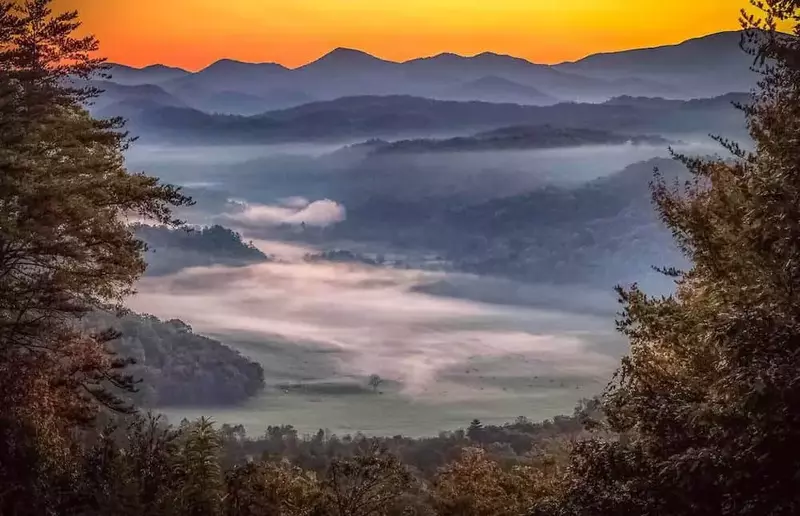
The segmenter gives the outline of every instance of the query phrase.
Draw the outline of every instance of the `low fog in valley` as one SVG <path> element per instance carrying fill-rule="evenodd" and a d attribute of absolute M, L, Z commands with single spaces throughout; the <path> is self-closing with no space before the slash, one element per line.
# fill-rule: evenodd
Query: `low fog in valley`
<path fill-rule="evenodd" d="M 128 115 L 133 131 L 145 136 L 127 151 L 128 166 L 182 186 L 197 204 L 178 213 L 195 231 L 189 234 L 139 225 L 136 233 L 150 245 L 148 271 L 127 307 L 166 320 L 176 319 L 263 367 L 264 389 L 232 403 L 156 407 L 174 419 L 206 415 L 258 432 L 269 424 L 291 424 L 305 433 L 323 427 L 342 432 L 423 435 L 463 425 L 474 418 L 499 423 L 521 416 L 539 419 L 570 412 L 579 400 L 600 394 L 627 347 L 613 328 L 617 304 L 613 286 L 637 282 L 652 294 L 669 293 L 673 284 L 652 268 L 686 264 L 651 207 L 649 184 L 656 169 L 666 182 L 676 184 L 688 177 L 673 155 L 716 155 L 722 150 L 708 133 L 737 138 L 743 134 L 742 115 L 730 104 L 747 96 L 719 83 L 696 86 L 709 95 L 631 96 L 624 79 L 585 79 L 567 100 L 508 83 L 536 79 L 522 75 L 481 80 L 423 99 L 424 81 L 407 92 L 344 91 L 355 86 L 337 82 L 343 94 L 287 101 L 286 106 L 259 104 L 249 83 L 250 104 L 228 112 L 201 108 L 221 99 L 210 95 L 176 101 L 184 91 L 171 82 L 159 83 L 164 94 L 137 88 L 136 73 L 125 71 L 126 87 L 115 88 L 94 108 L 98 113 Z M 484 61 L 465 59 L 451 80 L 468 76 Z M 666 92 L 648 77 L 639 86 Z M 189 74 L 173 81 L 202 81 Z"/>
<path fill-rule="evenodd" d="M 343 423 L 368 432 L 401 432 L 417 436 L 421 430 L 411 423 L 416 405 L 437 405 L 442 412 L 435 420 L 419 421 L 430 431 L 438 425 L 455 425 L 469 407 L 483 406 L 481 417 L 494 421 L 511 418 L 519 411 L 545 415 L 601 387 L 621 351 L 607 315 L 589 315 L 613 300 L 605 293 L 569 288 L 563 294 L 581 301 L 560 303 L 552 292 L 544 293 L 540 307 L 486 303 L 424 293 L 415 289 L 447 278 L 449 274 L 336 263 L 308 264 L 286 255 L 286 263 L 268 263 L 236 268 L 218 266 L 185 270 L 167 278 L 147 278 L 139 283 L 139 293 L 128 303 L 132 309 L 192 322 L 194 331 L 214 336 L 263 363 L 270 385 L 264 393 L 245 407 L 216 415 L 230 422 L 246 422 L 255 429 L 274 414 L 266 409 L 279 403 L 285 411 L 294 403 L 309 407 L 308 415 L 286 414 L 302 431 L 312 432 L 320 424 L 328 402 L 338 406 L 350 397 L 353 405 Z M 361 407 L 387 403 L 383 398 L 397 399 L 399 409 L 375 420 L 370 414 L 358 415 Z M 376 373 L 388 382 L 377 397 L 369 390 L 365 378 Z M 478 285 L 481 278 L 464 278 Z M 260 412 L 259 417 L 247 413 L 247 409 Z M 448 415 L 450 409 L 461 416 Z"/>
<path fill-rule="evenodd" d="M 549 149 L 369 155 L 351 154 L 360 144 L 212 147 L 133 146 L 129 162 L 184 186 L 199 202 L 181 214 L 192 225 L 221 225 L 236 231 L 263 253 L 266 259 L 234 264 L 212 258 L 197 260 L 151 243 L 151 273 L 137 284 L 138 294 L 127 303 L 132 310 L 189 323 L 195 332 L 215 338 L 264 366 L 266 389 L 238 406 L 214 406 L 210 411 L 220 422 L 241 423 L 253 431 L 286 420 L 305 433 L 328 426 L 332 431 L 424 435 L 474 419 L 500 423 L 521 415 L 542 419 L 569 410 L 579 399 L 600 393 L 626 347 L 612 327 L 617 304 L 612 288 L 616 282 L 639 281 L 665 293 L 670 282 L 649 270 L 660 255 L 679 261 L 649 210 L 647 186 L 656 157 L 667 163 L 668 145 L 622 143 Z M 573 221 L 529 207 L 512 225 L 550 239 L 552 230 L 570 233 L 534 245 L 553 249 L 546 261 L 526 266 L 505 255 L 501 264 L 491 253 L 504 254 L 518 231 L 492 222 L 505 209 L 516 210 L 519 199 L 535 191 L 556 203 L 599 182 L 604 195 L 623 196 L 618 207 L 579 205 L 582 214 L 567 206 Z M 614 250 L 603 249 L 603 241 L 574 240 L 575 234 L 592 225 L 612 225 L 610 237 L 624 240 L 638 232 L 642 234 Z M 680 152 L 710 153 L 716 150 L 710 141 L 679 141 L 672 144 Z M 209 408 L 162 408 L 173 420 L 208 413 Z M 471 211 L 487 225 L 447 229 L 465 218 L 461 211 Z M 375 373 L 384 381 L 375 393 L 366 382 Z M 634 164 L 635 177 L 624 178 L 624 170 Z M 625 220 L 625 210 L 634 210 L 634 218 Z M 572 264 L 581 252 L 588 256 Z"/>

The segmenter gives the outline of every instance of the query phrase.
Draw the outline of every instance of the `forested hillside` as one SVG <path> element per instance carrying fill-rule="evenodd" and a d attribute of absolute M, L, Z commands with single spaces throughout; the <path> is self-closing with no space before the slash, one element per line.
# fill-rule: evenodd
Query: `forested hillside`
<path fill-rule="evenodd" d="M 217 225 L 207 227 L 174 229 L 143 224 L 133 225 L 134 235 L 147 244 L 148 248 L 145 257 L 147 264 L 146 274 L 156 276 L 172 273 L 184 268 L 220 264 L 235 266 L 267 261 L 269 258 L 250 243 L 243 242 L 239 234 L 227 228 Z"/>
<path fill-rule="evenodd" d="M 119 333 L 119 337 L 109 342 L 109 348 L 121 357 L 134 359 L 135 363 L 125 370 L 140 381 L 132 398 L 136 403 L 146 407 L 187 406 L 219 406 L 241 402 L 260 391 L 264 386 L 264 372 L 260 365 L 246 358 L 218 341 L 195 334 L 190 326 L 179 320 L 162 321 L 155 317 L 130 313 L 119 315 L 101 312 L 96 312 L 86 318 L 85 323 L 88 328 L 111 328 Z"/>

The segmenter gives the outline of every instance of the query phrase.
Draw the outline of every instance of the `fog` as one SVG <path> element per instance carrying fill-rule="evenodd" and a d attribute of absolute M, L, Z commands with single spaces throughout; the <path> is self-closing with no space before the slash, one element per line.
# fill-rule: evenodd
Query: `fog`
<path fill-rule="evenodd" d="M 618 172 L 628 165 L 656 157 L 669 157 L 668 146 L 636 145 L 623 145 L 584 146 L 548 149 L 492 151 L 449 153 L 441 152 L 422 154 L 383 155 L 366 160 L 357 167 L 340 172 L 336 177 L 337 198 L 349 203 L 374 196 L 389 197 L 399 200 L 414 200 L 440 197 L 462 202 L 476 203 L 523 194 L 547 186 L 570 187 Z M 716 150 L 710 145 L 698 142 L 689 144 L 675 144 L 675 151 L 693 154 L 707 154 Z"/>
<path fill-rule="evenodd" d="M 529 150 L 372 154 L 362 146 L 310 145 L 171 148 L 147 146 L 129 154 L 129 164 L 186 187 L 199 204 L 178 214 L 193 224 L 220 224 L 238 231 L 272 259 L 268 262 L 239 266 L 186 267 L 173 275 L 143 278 L 128 306 L 136 311 L 185 320 L 196 332 L 214 337 L 263 364 L 268 389 L 244 405 L 203 411 L 169 410 L 170 417 L 211 415 L 221 422 L 242 423 L 258 433 L 268 424 L 290 424 L 310 433 L 323 426 L 336 431 L 422 435 L 467 424 L 474 417 L 499 424 L 520 415 L 542 418 L 571 411 L 578 399 L 600 393 L 627 347 L 624 339 L 613 330 L 617 306 L 613 286 L 620 279 L 636 278 L 652 293 L 669 293 L 672 283 L 650 272 L 650 265 L 667 265 L 663 237 L 648 206 L 646 186 L 652 166 L 642 166 L 644 176 L 599 187 L 602 203 L 581 202 L 574 217 L 554 209 L 570 196 L 536 197 L 546 211 L 530 210 L 517 198 L 550 186 L 569 192 L 599 178 L 613 177 L 629 165 L 670 154 L 666 146 L 629 144 Z M 307 260 L 307 255 L 338 249 L 388 258 L 381 266 Z M 673 146 L 678 153 L 707 154 L 719 151 L 710 141 L 684 139 Z M 385 379 L 381 394 L 373 393 L 366 383 L 372 373 Z M 511 213 L 510 219 L 496 218 L 498 213 Z"/>
<path fill-rule="evenodd" d="M 203 190 L 222 192 L 227 196 L 252 203 L 275 205 L 281 198 L 300 197 L 319 200 L 327 198 L 345 205 L 356 204 L 375 196 L 404 200 L 444 197 L 460 202 L 477 203 L 496 198 L 518 195 L 546 185 L 570 186 L 615 173 L 630 164 L 655 157 L 669 157 L 668 145 L 597 145 L 548 149 L 462 152 L 405 153 L 372 155 L 355 150 L 346 153 L 341 145 L 317 144 L 293 144 L 289 145 L 193 147 L 134 146 L 128 157 L 132 168 L 145 169 L 169 182 Z M 694 137 L 691 141 L 678 141 L 672 147 L 678 152 L 693 154 L 712 154 L 721 150 L 716 143 Z"/>
<path fill-rule="evenodd" d="M 445 411 L 467 402 L 530 403 L 532 398 L 550 392 L 556 396 L 541 407 L 519 407 L 520 414 L 495 413 L 494 417 L 507 417 L 539 411 L 569 411 L 580 396 L 595 393 L 613 369 L 624 345 L 613 332 L 613 321 L 604 315 L 586 313 L 587 303 L 597 309 L 612 298 L 611 292 L 561 292 L 570 296 L 582 296 L 583 306 L 554 302 L 552 291 L 542 293 L 540 307 L 487 303 L 424 293 L 418 288 L 435 282 L 454 280 L 464 284 L 481 279 L 463 275 L 340 264 L 302 262 L 298 257 L 309 250 L 281 243 L 259 242 L 259 247 L 280 257 L 282 261 L 235 268 L 218 266 L 187 269 L 169 277 L 146 278 L 138 284 L 138 294 L 127 303 L 132 309 L 189 322 L 197 332 L 214 336 L 235 346 L 264 364 L 269 389 L 262 399 L 264 409 L 278 397 L 286 397 L 285 386 L 304 386 L 306 393 L 292 393 L 299 403 L 338 403 L 344 385 L 358 386 L 366 392 L 366 377 L 376 373 L 388 381 L 386 396 L 398 400 L 398 406 L 439 405 Z M 255 427 L 276 421 L 275 414 L 264 413 L 258 420 L 259 405 L 257 400 L 236 411 L 214 413 L 219 418 L 241 419 L 243 415 Z M 316 415 L 296 411 L 281 421 L 309 431 L 315 430 Z M 417 432 L 395 418 L 409 417 L 403 410 L 395 417 L 387 414 L 379 426 L 394 431 Z M 452 414 L 442 414 L 432 423 L 452 424 Z M 326 424 L 335 428 L 342 422 L 334 419 Z"/>

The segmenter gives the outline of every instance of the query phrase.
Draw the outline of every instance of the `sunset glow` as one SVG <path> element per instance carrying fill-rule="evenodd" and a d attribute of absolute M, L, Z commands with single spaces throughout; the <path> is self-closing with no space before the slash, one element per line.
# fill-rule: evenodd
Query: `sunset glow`
<path fill-rule="evenodd" d="M 223 57 L 252 62 L 277 62 L 292 67 L 306 63 L 337 47 L 357 48 L 383 58 L 398 61 L 447 51 L 468 55 L 486 51 L 516 55 L 542 64 L 577 59 L 592 53 L 673 43 L 713 32 L 735 29 L 738 4 L 720 0 L 677 0 L 669 3 L 652 0 L 573 0 L 569 2 L 534 0 L 496 0 L 492 2 L 473 0 L 387 0 L 380 2 L 361 0 L 230 0 L 223 2 L 213 0 L 56 0 L 55 9 L 79 9 L 85 29 L 100 38 L 103 54 L 113 61 L 139 67 L 157 62 L 197 70 Z"/>

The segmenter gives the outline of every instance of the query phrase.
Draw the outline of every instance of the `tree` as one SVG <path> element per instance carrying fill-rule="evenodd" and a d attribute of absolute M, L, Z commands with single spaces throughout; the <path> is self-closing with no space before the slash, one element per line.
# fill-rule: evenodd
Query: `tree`
<path fill-rule="evenodd" d="M 434 481 L 433 498 L 437 514 L 444 516 L 511 516 L 527 514 L 536 501 L 552 494 L 557 484 L 553 468 L 549 466 L 535 467 L 518 465 L 506 471 L 496 462 L 488 458 L 484 450 L 477 448 L 466 448 L 460 459 L 442 468 Z"/>
<path fill-rule="evenodd" d="M 372 387 L 374 393 L 377 389 L 384 381 L 380 376 L 376 374 L 371 374 L 368 380 L 368 384 Z"/>
<path fill-rule="evenodd" d="M 484 430 L 482 422 L 477 418 L 472 420 L 467 430 L 467 435 L 470 440 L 479 442 L 483 436 Z"/>
<path fill-rule="evenodd" d="M 167 425 L 159 416 L 137 414 L 125 426 L 110 424 L 100 432 L 94 442 L 82 453 L 78 475 L 81 480 L 72 499 L 71 507 L 78 514 L 113 514 L 117 515 L 174 514 L 180 477 L 176 474 L 175 463 L 181 434 Z M 59 513 L 64 514 L 66 507 L 60 507 Z"/>
<path fill-rule="evenodd" d="M 132 284 L 144 270 L 143 243 L 133 237 L 125 216 L 133 213 L 175 226 L 170 207 L 191 203 L 174 187 L 160 184 L 158 179 L 125 170 L 123 154 L 129 141 L 118 120 L 94 120 L 81 106 L 96 90 L 70 86 L 72 78 L 85 78 L 101 69 L 102 60 L 91 57 L 98 45 L 93 37 L 75 38 L 72 34 L 79 25 L 75 11 L 53 16 L 47 0 L 0 3 L 1 31 L 9 36 L 0 41 L 0 278 L 0 376 L 5 380 L 2 391 L 6 407 L 30 405 L 40 412 L 61 412 L 75 419 L 90 419 L 97 401 L 119 408 L 119 402 L 106 387 L 130 388 L 130 380 L 117 372 L 122 363 L 109 354 L 103 345 L 109 334 L 88 335 L 75 327 L 74 321 L 92 310 L 116 303 L 132 291 Z"/>
<path fill-rule="evenodd" d="M 335 516 L 384 516 L 412 485 L 412 476 L 398 458 L 373 447 L 369 452 L 347 459 L 334 459 L 330 464 L 326 481 L 329 497 L 328 503 L 331 511 Z"/>
<path fill-rule="evenodd" d="M 223 496 L 223 482 L 220 458 L 222 439 L 210 420 L 206 418 L 201 419 L 183 426 L 183 442 L 176 456 L 176 469 L 179 480 L 179 487 L 176 493 L 181 514 L 188 516 L 212 516 L 220 512 Z"/>
<path fill-rule="evenodd" d="M 123 411 L 128 409 L 113 389 L 133 390 L 133 379 L 122 373 L 127 361 L 118 359 L 104 347 L 112 332 L 86 333 L 75 322 L 92 310 L 118 304 L 144 269 L 144 244 L 135 238 L 126 224 L 126 215 L 134 214 L 170 225 L 177 225 L 170 208 L 192 202 L 176 188 L 140 173 L 130 173 L 124 166 L 123 152 L 130 141 L 119 120 L 94 120 L 82 105 L 98 92 L 90 87 L 77 87 L 74 79 L 85 79 L 102 70 L 103 60 L 94 57 L 98 42 L 92 37 L 74 37 L 79 24 L 76 12 L 53 15 L 49 0 L 0 1 L 0 404 L 4 406 L 0 426 L 0 485 L 6 486 L 0 495 L 0 513 L 15 513 L 28 489 L 67 462 L 73 424 L 90 422 L 101 405 Z M 46 496 L 30 496 L 34 500 L 45 500 Z M 48 442 L 48 452 L 38 448 Z"/>
<path fill-rule="evenodd" d="M 733 158 L 701 159 L 678 156 L 693 176 L 684 186 L 655 180 L 652 197 L 664 223 L 672 230 L 677 245 L 694 265 L 687 271 L 664 270 L 676 280 L 676 294 L 666 297 L 650 297 L 636 287 L 618 290 L 623 306 L 618 328 L 630 339 L 631 348 L 601 403 L 607 427 L 619 437 L 615 439 L 593 439 L 577 444 L 558 510 L 546 505 L 543 511 L 571 514 L 785 515 L 800 513 L 800 453 L 794 445 L 800 438 L 800 219 L 800 31 L 800 1 L 767 0 L 755 4 L 765 11 L 761 20 L 744 12 L 745 46 L 755 55 L 763 77 L 750 105 L 742 106 L 755 147 L 752 152 L 720 139 Z M 780 23 L 793 23 L 794 37 L 776 31 Z"/>
<path fill-rule="evenodd" d="M 255 462 L 235 468 L 228 473 L 226 478 L 227 488 L 226 505 L 231 515 L 240 516 L 254 516 L 267 514 L 278 516 L 311 516 L 327 514 L 324 508 L 324 497 L 321 484 L 313 474 L 292 466 L 285 460 L 279 463 Z"/>

